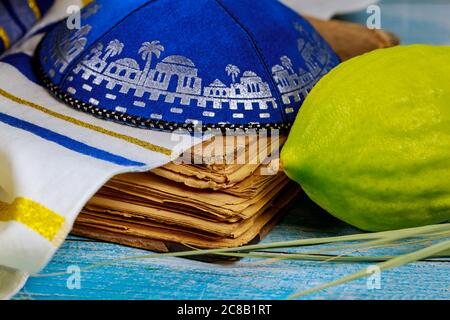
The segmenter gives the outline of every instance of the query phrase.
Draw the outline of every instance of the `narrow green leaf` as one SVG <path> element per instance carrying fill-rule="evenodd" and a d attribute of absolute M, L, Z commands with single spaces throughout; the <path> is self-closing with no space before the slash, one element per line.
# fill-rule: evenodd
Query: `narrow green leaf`
<path fill-rule="evenodd" d="M 417 251 L 403 255 L 398 256 L 387 261 L 377 265 L 381 271 L 386 270 L 404 265 L 413 262 L 427 258 L 436 254 L 450 250 L 450 240 L 447 240 Z M 359 272 L 349 275 L 328 283 L 319 286 L 290 296 L 289 299 L 295 299 L 318 291 L 342 284 L 361 278 L 365 277 L 369 274 L 364 270 L 359 271 Z"/>

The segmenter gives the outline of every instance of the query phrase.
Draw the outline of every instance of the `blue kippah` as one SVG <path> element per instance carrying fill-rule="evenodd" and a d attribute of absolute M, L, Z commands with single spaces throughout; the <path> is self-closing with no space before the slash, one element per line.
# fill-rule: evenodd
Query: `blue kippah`
<path fill-rule="evenodd" d="M 319 79 L 339 63 L 339 59 L 330 47 L 305 19 L 275 0 L 136 0 L 132 1 L 103 0 L 92 3 L 81 12 L 82 20 L 81 29 L 70 31 L 65 20 L 59 24 L 43 39 L 37 54 L 37 60 L 43 81 L 55 95 L 77 109 L 108 119 L 142 127 L 172 130 L 180 127 L 189 129 L 200 124 L 205 128 L 290 128 L 305 97 Z"/>

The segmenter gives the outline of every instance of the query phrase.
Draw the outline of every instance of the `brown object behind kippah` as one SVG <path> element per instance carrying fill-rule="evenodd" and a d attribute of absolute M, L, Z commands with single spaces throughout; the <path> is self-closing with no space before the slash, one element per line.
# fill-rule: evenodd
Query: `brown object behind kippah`
<path fill-rule="evenodd" d="M 341 59 L 343 61 L 347 60 L 354 57 L 377 49 L 386 48 L 398 45 L 400 42 L 399 38 L 394 34 L 381 30 L 373 30 L 359 24 L 334 20 L 323 20 L 311 17 L 305 17 L 329 43 Z"/>

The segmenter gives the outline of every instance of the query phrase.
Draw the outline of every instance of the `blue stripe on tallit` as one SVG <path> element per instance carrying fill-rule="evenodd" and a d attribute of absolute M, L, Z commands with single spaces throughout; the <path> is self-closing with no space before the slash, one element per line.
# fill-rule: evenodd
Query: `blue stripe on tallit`
<path fill-rule="evenodd" d="M 16 118 L 0 112 L 0 121 L 15 128 L 21 129 L 47 140 L 55 143 L 65 148 L 84 155 L 118 165 L 127 167 L 134 166 L 143 166 L 146 164 L 130 160 L 121 156 L 115 155 L 108 152 L 88 145 L 65 136 L 28 122 Z"/>

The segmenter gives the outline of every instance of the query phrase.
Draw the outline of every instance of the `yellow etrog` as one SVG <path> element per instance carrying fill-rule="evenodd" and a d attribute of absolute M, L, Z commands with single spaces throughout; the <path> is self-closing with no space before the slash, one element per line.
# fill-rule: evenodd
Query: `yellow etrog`
<path fill-rule="evenodd" d="M 353 59 L 341 64 L 322 79 L 311 92 L 302 107 L 282 152 L 281 157 L 285 171 L 290 178 L 298 182 L 312 199 L 336 217 L 364 230 L 375 231 L 419 226 L 444 222 L 450 220 L 450 46 L 413 45 L 379 50 Z"/>

